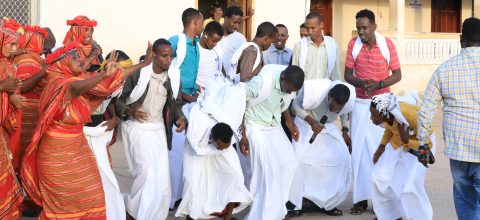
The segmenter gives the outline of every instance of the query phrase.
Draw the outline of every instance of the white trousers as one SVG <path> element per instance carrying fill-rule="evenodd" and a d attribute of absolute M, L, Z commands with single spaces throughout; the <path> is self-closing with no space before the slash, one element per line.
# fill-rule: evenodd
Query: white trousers
<path fill-rule="evenodd" d="M 165 129 L 163 123 L 142 123 L 130 120 L 122 123 L 122 133 L 126 156 L 130 171 L 134 179 L 129 193 L 126 193 L 124 197 L 127 211 L 136 219 L 141 220 L 152 220 L 165 219 L 168 215 L 171 194 L 169 172 L 168 152 Z"/>
<path fill-rule="evenodd" d="M 100 174 L 105 197 L 106 211 L 107 219 L 111 220 L 120 219 L 124 219 L 126 218 L 124 201 L 119 187 L 118 182 L 111 167 L 109 159 L 107 146 L 110 142 L 113 135 L 113 131 L 106 131 L 106 128 L 103 123 L 95 127 L 89 127 L 85 126 L 83 130 L 88 143 L 92 151 L 95 156 L 97 164 Z"/>

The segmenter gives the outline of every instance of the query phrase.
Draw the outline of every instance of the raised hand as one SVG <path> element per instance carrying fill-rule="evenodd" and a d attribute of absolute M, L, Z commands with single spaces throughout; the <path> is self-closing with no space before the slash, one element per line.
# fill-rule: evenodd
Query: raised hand
<path fill-rule="evenodd" d="M 153 48 L 152 44 L 149 42 L 148 41 L 147 51 L 146 49 L 146 54 L 145 58 L 143 62 L 146 65 L 150 65 L 152 63 L 154 55 Z"/>

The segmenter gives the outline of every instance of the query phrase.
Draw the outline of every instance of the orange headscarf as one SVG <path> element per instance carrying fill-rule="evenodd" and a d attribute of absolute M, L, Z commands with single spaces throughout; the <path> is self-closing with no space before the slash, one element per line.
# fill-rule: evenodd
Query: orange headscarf
<path fill-rule="evenodd" d="M 0 27 L 0 82 L 9 76 L 15 76 L 15 69 L 12 62 L 6 57 L 3 57 L 2 50 L 4 45 L 18 40 L 23 30 L 20 24 L 11 19 L 4 18 Z M 5 120 L 7 120 L 7 115 L 12 112 L 11 106 L 10 106 L 8 101 L 9 95 L 5 92 L 0 92 L 0 125 L 4 124 Z"/>
<path fill-rule="evenodd" d="M 70 63 L 71 55 L 79 50 L 79 44 L 76 42 L 70 42 L 65 45 L 65 46 L 58 49 L 53 53 L 47 56 L 45 61 L 48 65 L 47 70 L 47 72 L 52 73 L 57 73 L 64 76 L 69 77 L 75 76 L 75 75 L 70 69 L 68 65 Z"/>
<path fill-rule="evenodd" d="M 21 49 L 25 49 L 29 52 L 31 52 L 37 54 L 41 54 L 44 48 L 44 41 L 48 36 L 48 32 L 47 34 L 46 29 L 39 26 L 33 26 L 27 25 L 24 27 L 25 33 L 20 37 L 19 44 L 19 48 Z"/>
<path fill-rule="evenodd" d="M 2 24 L 0 27 L 0 58 L 3 58 L 3 53 L 2 55 L 1 51 L 3 48 L 3 46 L 14 41 L 18 40 L 20 36 L 23 32 L 23 29 L 20 24 L 19 24 L 15 21 L 13 19 L 5 18 L 2 20 Z"/>
<path fill-rule="evenodd" d="M 97 25 L 97 22 L 95 20 L 91 20 L 86 16 L 80 15 L 71 20 L 67 20 L 67 25 L 71 26 L 64 39 L 63 44 L 65 45 L 70 42 L 78 42 L 79 44 L 78 52 L 79 52 L 81 58 L 84 59 L 89 55 L 92 49 L 92 39 L 88 42 L 83 42 L 86 30 L 91 29 L 93 34 L 94 29 Z M 95 64 L 99 65 L 101 64 L 100 60 L 96 59 L 90 64 Z"/>

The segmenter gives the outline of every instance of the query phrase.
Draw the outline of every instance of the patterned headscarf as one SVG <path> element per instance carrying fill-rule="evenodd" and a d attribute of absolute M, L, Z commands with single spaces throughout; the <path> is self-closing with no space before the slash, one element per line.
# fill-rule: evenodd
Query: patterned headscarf
<path fill-rule="evenodd" d="M 44 41 L 48 36 L 48 32 L 47 34 L 46 29 L 39 26 L 33 26 L 27 25 L 24 27 L 25 33 L 20 37 L 19 44 L 19 48 L 21 49 L 25 49 L 29 52 L 37 54 L 41 54 L 43 52 L 44 46 Z"/>
<path fill-rule="evenodd" d="M 400 107 L 396 96 L 392 93 L 383 93 L 385 94 L 376 95 L 372 97 L 372 101 L 376 106 L 376 110 L 383 116 L 389 118 L 389 113 L 393 115 L 396 120 L 401 124 L 409 126 L 409 124 L 405 118 L 402 114 L 400 110 Z"/>
<path fill-rule="evenodd" d="M 50 54 L 46 57 L 46 63 L 48 64 L 47 71 L 47 72 L 52 73 L 57 73 L 64 76 L 71 77 L 76 75 L 70 69 L 68 64 L 70 63 L 71 55 L 77 52 L 78 52 L 78 50 L 79 46 L 77 42 L 70 42 L 63 47 L 59 48 L 54 53 Z"/>
<path fill-rule="evenodd" d="M 67 25 L 71 26 L 64 39 L 63 44 L 65 45 L 71 42 L 78 42 L 79 46 L 78 51 L 82 59 L 85 59 L 89 55 L 93 48 L 92 45 L 92 39 L 85 44 L 83 41 L 85 33 L 88 29 L 91 29 L 93 34 L 94 29 L 97 25 L 97 22 L 95 20 L 91 20 L 86 16 L 80 15 L 71 20 L 67 20 Z M 100 60 L 94 59 L 91 64 L 95 64 L 100 65 Z"/>
<path fill-rule="evenodd" d="M 15 21 L 12 19 L 7 18 L 3 18 L 2 23 L 0 27 L 0 59 L 1 57 L 2 59 L 3 55 L 1 52 L 3 48 L 3 46 L 14 41 L 18 40 L 21 34 L 23 34 L 23 29 L 20 24 L 19 24 Z"/>

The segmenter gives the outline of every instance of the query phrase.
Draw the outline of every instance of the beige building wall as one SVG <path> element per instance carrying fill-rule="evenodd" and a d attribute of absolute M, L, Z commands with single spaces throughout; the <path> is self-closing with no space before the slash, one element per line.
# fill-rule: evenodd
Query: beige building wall
<path fill-rule="evenodd" d="M 42 0 L 39 5 L 39 25 L 43 26 L 47 26 L 51 28 L 56 38 L 58 46 L 61 46 L 66 33 L 70 27 L 66 25 L 66 21 L 73 18 L 78 15 L 85 15 L 92 19 L 97 20 L 98 25 L 94 33 L 94 38 L 103 49 L 105 56 L 111 49 L 120 49 L 126 52 L 135 62 L 140 55 L 144 54 L 148 40 L 152 42 L 159 38 L 167 38 L 182 31 L 181 15 L 184 9 L 191 7 L 195 7 L 195 0 L 144 0 L 138 1 L 116 0 Z"/>
<path fill-rule="evenodd" d="M 285 25 L 289 31 L 289 38 L 287 42 L 287 47 L 293 49 L 294 44 L 300 40 L 299 31 L 299 27 L 304 21 L 306 15 L 306 11 L 309 11 L 310 3 L 304 0 L 294 0 L 296 1 L 288 0 L 253 0 L 253 8 L 255 9 L 255 13 L 252 19 L 252 37 L 255 35 L 257 26 L 261 23 L 265 21 L 271 22 L 275 25 L 281 23 Z"/>

